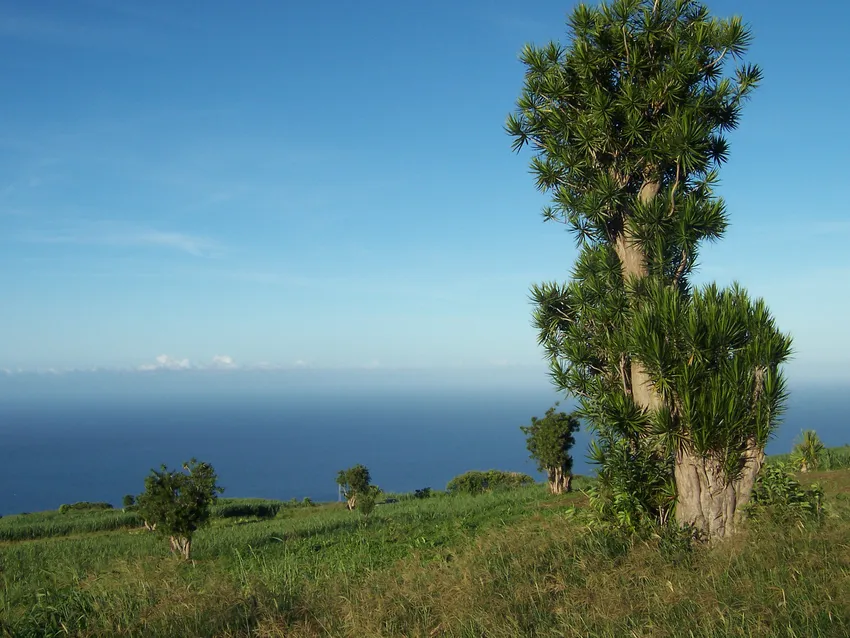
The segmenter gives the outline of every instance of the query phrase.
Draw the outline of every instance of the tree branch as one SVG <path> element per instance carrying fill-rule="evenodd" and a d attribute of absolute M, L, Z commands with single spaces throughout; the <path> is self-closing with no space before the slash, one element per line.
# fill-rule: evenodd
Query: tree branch
<path fill-rule="evenodd" d="M 671 190 L 671 198 L 670 211 L 669 216 L 673 217 L 675 210 L 675 194 L 680 182 L 680 164 L 677 159 L 676 166 L 676 175 L 674 183 Z"/>
<path fill-rule="evenodd" d="M 627 381 L 626 369 L 625 365 L 626 363 L 626 358 L 625 354 L 621 354 L 619 364 L 619 369 L 623 387 L 624 393 L 628 396 L 632 396 L 632 392 L 629 381 Z"/>
<path fill-rule="evenodd" d="M 728 50 L 728 48 L 724 48 L 720 56 L 706 66 L 707 69 L 712 67 L 719 63 L 723 58 L 726 54 Z"/>
<path fill-rule="evenodd" d="M 674 275 L 671 287 L 675 288 L 678 284 L 683 274 L 686 267 L 687 261 L 687 251 L 683 247 L 681 255 L 681 260 Z"/>

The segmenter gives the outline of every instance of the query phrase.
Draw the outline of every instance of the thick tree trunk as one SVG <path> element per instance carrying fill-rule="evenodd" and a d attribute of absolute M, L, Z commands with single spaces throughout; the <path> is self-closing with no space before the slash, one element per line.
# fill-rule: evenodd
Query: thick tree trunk
<path fill-rule="evenodd" d="M 171 551 L 176 554 L 180 554 L 183 558 L 187 560 L 190 558 L 191 548 L 191 538 L 179 536 L 171 536 L 170 539 Z"/>
<path fill-rule="evenodd" d="M 680 525 L 692 525 L 706 535 L 710 541 L 720 540 L 733 534 L 739 521 L 742 508 L 749 501 L 755 481 L 764 461 L 764 450 L 751 441 L 743 455 L 744 465 L 739 477 L 730 482 L 721 464 L 710 458 L 703 458 L 686 449 L 679 450 L 676 455 L 674 471 L 677 493 L 676 518 Z"/>
<path fill-rule="evenodd" d="M 614 244 L 614 249 L 620 261 L 622 273 L 624 280 L 635 279 L 642 279 L 648 275 L 646 256 L 635 238 L 628 229 L 624 228 L 622 232 L 618 235 Z M 632 360 L 630 367 L 631 389 L 633 399 L 636 405 L 647 410 L 654 410 L 661 406 L 661 399 L 650 380 L 648 375 L 640 362 Z M 660 187 L 659 182 L 646 182 L 642 187 L 639 194 L 640 201 L 644 204 L 649 204 L 656 196 Z"/>
<path fill-rule="evenodd" d="M 550 493 L 558 495 L 571 491 L 571 485 L 572 475 L 559 467 L 554 468 L 550 468 L 548 472 L 548 480 Z"/>
<path fill-rule="evenodd" d="M 629 235 L 621 234 L 617 239 L 615 245 L 615 250 L 620 260 L 624 278 L 641 278 L 647 276 L 647 271 L 644 254 L 635 241 Z M 641 363 L 632 359 L 630 367 L 631 391 L 634 402 L 640 407 L 650 410 L 660 408 L 660 399 Z"/>

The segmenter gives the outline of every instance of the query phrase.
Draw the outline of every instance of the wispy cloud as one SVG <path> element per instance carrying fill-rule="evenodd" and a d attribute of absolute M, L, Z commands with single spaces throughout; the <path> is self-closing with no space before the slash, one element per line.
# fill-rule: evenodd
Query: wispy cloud
<path fill-rule="evenodd" d="M 141 365 L 136 368 L 140 371 L 171 370 L 182 370 L 189 369 L 191 365 L 188 359 L 180 359 L 164 354 L 155 357 L 155 362 Z"/>
<path fill-rule="evenodd" d="M 227 355 L 216 355 L 212 357 L 212 362 L 210 367 L 224 369 L 233 369 L 238 367 L 231 356 Z"/>
<path fill-rule="evenodd" d="M 196 370 L 235 370 L 241 368 L 230 355 L 214 355 L 209 362 L 194 363 L 187 358 L 180 358 L 165 354 L 156 357 L 154 361 L 137 366 L 135 369 L 139 371 L 152 371 L 169 370 L 173 371 Z"/>
<path fill-rule="evenodd" d="M 63 233 L 42 234 L 38 233 L 25 234 L 19 237 L 24 242 L 44 244 L 77 244 L 84 245 L 149 247 L 170 249 L 196 256 L 213 256 L 221 253 L 222 247 L 218 242 L 206 237 L 177 232 L 172 232 L 150 229 L 117 229 L 95 226 L 90 228 L 82 228 Z"/>

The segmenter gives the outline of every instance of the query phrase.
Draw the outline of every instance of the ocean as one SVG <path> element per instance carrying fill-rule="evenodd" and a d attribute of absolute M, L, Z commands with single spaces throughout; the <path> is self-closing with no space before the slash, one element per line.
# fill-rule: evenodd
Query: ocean
<path fill-rule="evenodd" d="M 559 397 L 545 382 L 483 384 L 470 388 L 451 383 L 404 381 L 388 377 L 368 383 L 330 383 L 250 382 L 185 385 L 168 376 L 141 389 L 106 384 L 81 385 L 59 380 L 45 387 L 0 385 L 0 514 L 42 510 L 81 500 L 107 501 L 119 506 L 123 494 L 138 494 L 150 469 L 164 463 L 173 468 L 192 457 L 213 463 L 226 496 L 337 500 L 336 471 L 360 462 L 370 468 L 374 483 L 389 491 L 410 491 L 424 486 L 442 490 L 452 477 L 467 470 L 491 468 L 525 472 L 542 479 L 528 455 L 519 426 L 540 415 Z M 767 449 L 769 453 L 787 452 L 802 428 L 815 428 L 828 446 L 849 443 L 850 395 L 847 389 L 812 386 L 793 389 L 786 419 Z M 576 473 L 592 471 L 585 458 L 589 434 L 581 432 L 574 451 Z"/>

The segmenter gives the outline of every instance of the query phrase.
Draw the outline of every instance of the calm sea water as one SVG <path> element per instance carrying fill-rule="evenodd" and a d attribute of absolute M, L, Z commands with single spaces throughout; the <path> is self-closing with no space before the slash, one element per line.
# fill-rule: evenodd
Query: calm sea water
<path fill-rule="evenodd" d="M 407 491 L 426 486 L 442 489 L 450 478 L 466 470 L 495 468 L 536 474 L 519 429 L 534 414 L 540 415 L 558 397 L 546 386 L 455 391 L 435 387 L 338 392 L 319 389 L 273 393 L 228 392 L 199 394 L 155 391 L 145 395 L 58 392 L 0 397 L 0 514 L 48 509 L 79 500 L 105 500 L 117 505 L 124 494 L 141 492 L 147 471 L 163 462 L 172 467 L 193 456 L 213 463 L 229 496 L 334 500 L 337 496 L 334 480 L 337 470 L 361 462 L 370 468 L 375 483 L 388 490 Z M 836 388 L 807 388 L 794 390 L 786 419 L 767 451 L 786 452 L 802 428 L 816 428 L 828 445 L 850 443 L 850 393 Z M 591 471 L 584 458 L 589 435 L 581 433 L 575 455 L 577 472 Z"/>

